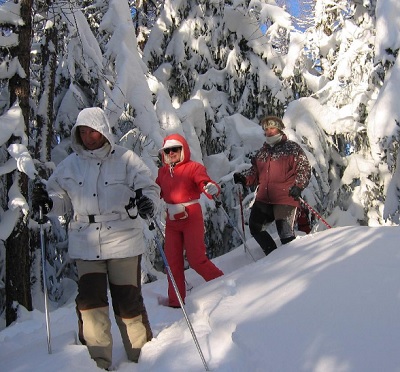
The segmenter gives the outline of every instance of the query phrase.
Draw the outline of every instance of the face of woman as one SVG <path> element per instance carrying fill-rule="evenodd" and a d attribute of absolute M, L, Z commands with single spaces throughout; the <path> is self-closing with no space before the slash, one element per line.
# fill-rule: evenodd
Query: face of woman
<path fill-rule="evenodd" d="M 270 137 L 280 134 L 280 130 L 278 128 L 274 127 L 268 127 L 264 130 L 265 136 Z"/>
<path fill-rule="evenodd" d="M 181 146 L 175 146 L 177 147 L 173 147 L 165 149 L 164 152 L 167 156 L 168 154 L 171 163 L 176 163 L 180 161 L 182 148 Z"/>
<path fill-rule="evenodd" d="M 85 126 L 79 126 L 78 130 L 79 134 L 80 137 L 85 148 L 89 150 L 94 150 L 98 149 L 102 147 L 106 141 L 106 139 L 101 133 L 97 131 L 92 128 Z"/>

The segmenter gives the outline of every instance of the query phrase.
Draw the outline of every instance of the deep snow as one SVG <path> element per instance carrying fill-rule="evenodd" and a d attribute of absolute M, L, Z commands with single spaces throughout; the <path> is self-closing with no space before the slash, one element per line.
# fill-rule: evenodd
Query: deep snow
<path fill-rule="evenodd" d="M 399 227 L 339 227 L 301 237 L 265 257 L 254 240 L 250 239 L 247 244 L 257 263 L 245 252 L 243 246 L 213 260 L 226 274 L 222 277 L 207 283 L 189 268 L 186 279 L 193 288 L 188 295 L 185 307 L 209 369 L 217 372 L 262 371 L 369 372 L 384 371 L 400 371 L 400 272 Z M 98 371 L 84 346 L 74 344 L 76 321 L 73 293 L 69 302 L 60 309 L 50 312 L 52 354 L 48 354 L 44 313 L 37 310 L 31 312 L 21 311 L 18 321 L 0 332 L 0 358 L 2 371 Z M 143 292 L 155 338 L 144 346 L 139 364 L 133 364 L 127 361 L 118 332 L 114 323 L 114 367 L 121 371 L 201 371 L 205 369 L 181 310 L 168 308 L 158 304 L 158 297 L 166 295 L 166 278 L 144 285 Z"/>

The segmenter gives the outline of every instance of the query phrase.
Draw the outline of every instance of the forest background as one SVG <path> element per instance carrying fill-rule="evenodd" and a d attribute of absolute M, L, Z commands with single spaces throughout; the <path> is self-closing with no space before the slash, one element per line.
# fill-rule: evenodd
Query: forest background
<path fill-rule="evenodd" d="M 241 192 L 232 182 L 232 172 L 247 168 L 257 142 L 252 136 L 262 115 L 272 114 L 284 117 L 288 136 L 302 145 L 313 167 L 311 182 L 303 194 L 304 199 L 328 220 L 331 226 L 354 225 L 376 226 L 399 223 L 399 194 L 398 177 L 393 178 L 398 161 L 400 106 L 397 102 L 396 88 L 400 83 L 398 51 L 400 46 L 400 4 L 395 0 L 310 0 L 300 1 L 196 0 L 136 1 L 118 0 L 102 1 L 21 0 L 1 2 L 0 11 L 0 226 L 0 310 L 6 326 L 16 319 L 19 303 L 30 311 L 34 306 L 31 292 L 43 289 L 41 269 L 41 244 L 38 224 L 30 218 L 30 193 L 37 178 L 47 179 L 55 165 L 70 153 L 70 131 L 80 110 L 86 107 L 98 106 L 106 110 L 118 142 L 139 154 L 155 175 L 160 164 L 159 151 L 164 136 L 175 131 L 184 134 L 190 144 L 194 160 L 204 163 L 210 171 L 210 175 L 223 186 L 222 205 L 238 226 L 241 218 L 238 208 Z M 66 252 L 68 215 L 46 224 L 46 269 L 50 301 L 60 306 L 68 280 L 76 280 L 75 269 Z M 240 238 L 218 208 L 203 199 L 208 255 L 214 258 L 241 244 Z M 144 227 L 148 247 L 143 281 L 155 281 L 162 266 L 152 238 Z M 255 190 L 243 190 L 244 220 L 248 215 Z M 316 219 L 313 230 L 324 228 Z"/>

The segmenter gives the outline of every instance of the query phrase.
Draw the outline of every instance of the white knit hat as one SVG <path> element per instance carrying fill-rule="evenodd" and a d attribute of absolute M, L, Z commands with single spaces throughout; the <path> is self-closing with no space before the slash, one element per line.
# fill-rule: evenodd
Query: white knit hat
<path fill-rule="evenodd" d="M 183 147 L 182 143 L 177 140 L 173 139 L 172 139 L 165 141 L 164 146 L 158 151 L 162 151 L 167 148 L 176 147 Z"/>

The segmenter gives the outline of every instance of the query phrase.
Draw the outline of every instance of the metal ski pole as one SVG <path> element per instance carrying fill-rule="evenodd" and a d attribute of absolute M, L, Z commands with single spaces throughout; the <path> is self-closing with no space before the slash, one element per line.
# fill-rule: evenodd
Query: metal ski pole
<path fill-rule="evenodd" d="M 244 246 L 246 252 L 250 255 L 254 262 L 256 262 L 255 258 L 253 257 L 247 244 L 244 237 L 240 231 L 230 218 L 228 214 L 222 205 L 222 202 L 218 200 L 214 197 L 214 200 L 218 209 L 219 206 L 228 220 L 229 223 L 237 233 L 240 237 Z"/>
<path fill-rule="evenodd" d="M 206 362 L 195 333 L 191 323 L 186 312 L 182 298 L 179 292 L 178 288 L 171 270 L 164 252 L 162 245 L 155 233 L 155 239 L 157 247 L 159 250 L 165 265 L 167 272 L 172 284 L 180 305 L 182 311 L 193 339 L 203 363 L 205 370 L 209 372 L 209 369 Z M 160 233 L 164 236 L 162 231 L 155 218 L 148 217 L 149 228 L 154 230 L 154 225 Z"/>
<path fill-rule="evenodd" d="M 241 215 L 241 219 L 243 235 L 244 239 L 246 238 L 245 235 L 245 223 L 244 219 L 243 204 L 242 192 L 241 191 L 240 187 L 239 185 L 238 193 L 239 197 L 240 211 Z"/>
<path fill-rule="evenodd" d="M 186 289 L 187 291 L 191 291 L 193 289 L 193 285 L 191 284 L 185 279 Z M 157 229 L 159 232 L 163 237 L 165 240 L 165 235 L 161 228 L 157 224 Z M 151 227 L 155 224 L 154 222 L 152 226 L 151 224 L 149 228 L 151 229 Z"/>
<path fill-rule="evenodd" d="M 308 204 L 303 198 L 299 197 L 299 200 L 313 213 L 329 228 L 332 228 L 322 217 L 319 213 Z"/>
<path fill-rule="evenodd" d="M 41 206 L 39 208 L 39 214 L 40 236 L 41 245 L 42 267 L 43 286 L 44 296 L 45 311 L 46 323 L 47 337 L 48 353 L 51 354 L 52 352 L 51 346 L 50 323 L 48 305 L 48 297 L 47 282 L 45 266 L 45 245 L 44 230 L 43 225 L 44 223 L 43 210 Z"/>

